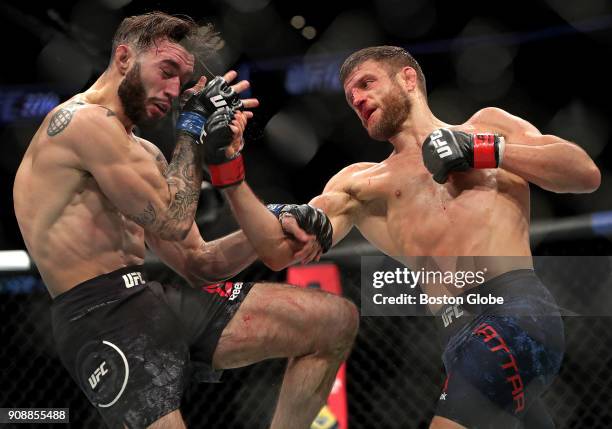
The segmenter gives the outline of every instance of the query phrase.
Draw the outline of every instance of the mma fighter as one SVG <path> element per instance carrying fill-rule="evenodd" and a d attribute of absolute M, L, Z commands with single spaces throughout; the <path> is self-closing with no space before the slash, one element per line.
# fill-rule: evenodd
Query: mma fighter
<path fill-rule="evenodd" d="M 529 241 L 530 198 L 529 183 L 555 193 L 583 193 L 596 191 L 601 181 L 599 169 L 580 146 L 556 136 L 543 134 L 529 122 L 498 108 L 485 107 L 460 125 L 447 124 L 436 117 L 428 107 L 425 78 L 417 61 L 404 48 L 380 45 L 355 52 L 342 65 L 340 75 L 346 99 L 372 139 L 391 142 L 394 149 L 388 158 L 379 163 L 357 163 L 344 168 L 327 183 L 322 194 L 311 200 L 310 205 L 324 211 L 333 225 L 333 244 L 339 242 L 354 226 L 378 249 L 414 269 L 485 270 L 488 275 L 476 291 L 505 298 L 502 306 L 477 304 L 449 309 L 459 316 L 448 323 L 439 322 L 447 377 L 430 429 L 482 428 L 553 428 L 553 423 L 540 398 L 560 369 L 564 349 L 563 325 L 553 298 L 534 272 Z M 227 190 L 236 217 L 256 249 L 267 249 L 270 259 L 287 257 L 268 239 L 269 232 L 247 225 L 256 212 L 263 220 L 267 210 L 253 195 L 245 183 Z M 284 214 L 300 206 L 277 206 L 271 208 L 281 218 L 281 228 L 295 225 L 296 219 Z M 423 290 L 431 296 L 464 294 L 468 288 L 445 290 L 437 285 L 429 285 Z M 434 305 L 429 309 L 439 316 L 448 310 L 448 306 Z"/>
<path fill-rule="evenodd" d="M 331 294 L 276 284 L 219 282 L 233 276 L 255 260 L 256 252 L 241 231 L 211 242 L 204 242 L 194 221 L 202 178 L 201 163 L 204 155 L 216 186 L 235 188 L 244 178 L 244 169 L 237 153 L 250 112 L 241 109 L 257 107 L 257 99 L 240 100 L 237 95 L 248 87 L 246 80 L 229 87 L 236 74 L 232 71 L 207 83 L 204 78 L 184 94 L 177 129 L 177 143 L 169 165 L 156 145 L 134 135 L 134 125 L 163 118 L 194 70 L 197 54 L 212 47 L 218 38 L 210 26 L 200 27 L 191 20 L 156 12 L 125 18 L 114 36 L 110 66 L 91 87 L 50 111 L 31 141 L 13 183 L 15 211 L 25 243 L 53 299 L 52 308 L 53 333 L 62 363 L 111 428 L 184 428 L 179 408 L 183 389 L 189 379 L 210 380 L 215 370 L 239 367 L 269 358 L 288 357 L 289 361 L 271 428 L 308 428 L 327 397 L 340 364 L 347 356 L 357 331 L 358 315 L 353 303 Z M 272 213 L 266 212 L 275 228 L 268 237 L 287 259 L 275 257 L 274 264 L 287 264 L 296 259 L 307 261 L 317 256 L 323 242 L 331 243 L 331 227 L 315 230 L 312 221 L 307 234 L 295 226 L 288 240 Z M 194 287 L 167 286 L 145 278 L 143 268 L 145 244 Z M 313 208 L 304 208 L 313 222 L 322 216 Z"/>

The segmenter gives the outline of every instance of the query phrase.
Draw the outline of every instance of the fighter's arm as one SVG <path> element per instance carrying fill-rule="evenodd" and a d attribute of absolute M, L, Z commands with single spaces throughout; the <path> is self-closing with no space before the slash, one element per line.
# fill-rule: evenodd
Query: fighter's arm
<path fill-rule="evenodd" d="M 255 248 L 261 260 L 271 269 L 280 270 L 297 261 L 307 262 L 320 256 L 321 249 L 318 245 L 314 250 L 308 246 L 296 247 L 296 241 L 302 244 L 313 238 L 302 230 L 298 221 L 292 216 L 283 216 L 280 223 L 277 219 L 259 200 L 245 182 L 225 190 L 231 204 L 233 212 L 245 233 Z M 313 199 L 309 205 L 321 209 L 333 226 L 332 245 L 343 239 L 353 226 L 358 202 L 344 190 L 350 182 L 350 177 L 357 166 L 350 166 L 343 170 L 331 179 L 325 188 L 323 194 Z M 288 235 L 293 236 L 295 240 L 288 239 Z"/>
<path fill-rule="evenodd" d="M 278 270 L 299 261 L 306 263 L 318 258 L 321 252 L 327 250 L 331 245 L 331 225 L 323 213 L 307 205 L 299 205 L 277 204 L 270 210 L 257 198 L 245 181 L 245 171 L 241 151 L 243 144 L 242 136 L 248 120 L 238 112 L 230 127 L 233 133 L 231 141 L 228 137 L 205 141 L 205 158 L 211 173 L 211 181 L 213 185 L 224 190 L 230 202 L 235 217 L 256 251 L 260 259 L 271 269 Z M 292 225 L 284 224 L 292 217 L 296 222 Z"/>
<path fill-rule="evenodd" d="M 194 222 L 186 237 L 180 241 L 170 241 L 164 240 L 153 234 L 145 233 L 145 239 L 148 246 L 161 260 L 189 282 L 191 286 L 196 287 L 206 284 L 218 283 L 234 276 L 246 268 L 257 259 L 257 254 L 242 231 L 238 231 L 213 241 L 205 242 L 202 237 L 197 226 Z"/>
<path fill-rule="evenodd" d="M 601 179 L 600 171 L 592 160 L 583 149 L 573 143 L 553 135 L 544 135 L 530 123 L 501 109 L 495 108 L 487 108 L 478 112 L 470 121 L 476 124 L 483 124 L 499 131 L 505 138 L 505 145 L 501 167 L 544 189 L 554 192 L 563 193 L 567 192 L 574 193 L 592 192 L 599 187 Z"/>
<path fill-rule="evenodd" d="M 258 256 L 257 252 L 242 230 L 210 242 L 205 242 L 202 237 L 195 222 L 185 240 L 171 241 L 164 240 L 152 233 L 146 233 L 145 237 L 148 247 L 163 261 L 183 277 L 193 286 L 200 286 L 207 283 L 215 283 L 232 277 L 252 263 Z M 275 232 L 279 234 L 279 242 L 287 250 L 286 266 L 310 252 L 307 246 L 296 245 L 295 240 L 290 240 L 283 232 L 278 221 L 255 197 L 249 189 L 251 197 L 255 199 L 256 208 L 263 208 L 262 215 L 270 217 L 268 225 Z M 164 156 L 158 148 L 146 140 L 140 139 L 144 147 L 154 158 L 160 171 L 163 173 L 169 168 Z M 294 235 L 299 236 L 303 241 L 314 242 L 314 238 L 307 235 L 297 226 L 293 231 Z M 278 258 L 267 262 L 271 269 L 282 269 L 282 260 Z M 248 213 L 247 217 L 252 218 L 252 213 Z"/>
<path fill-rule="evenodd" d="M 287 222 L 287 218 L 283 218 L 281 223 L 273 213 L 269 211 L 253 192 L 245 181 L 235 186 L 224 189 L 230 203 L 235 217 L 254 248 L 259 257 L 270 269 L 278 271 L 296 262 L 301 261 L 305 263 L 310 261 L 318 256 L 319 247 L 315 236 L 307 234 L 295 223 L 290 223 L 284 228 L 282 223 Z"/>
<path fill-rule="evenodd" d="M 185 133 L 179 133 L 172 160 L 164 177 L 149 157 L 136 153 L 141 149 L 133 137 L 128 135 L 125 129 L 115 116 L 108 116 L 105 109 L 92 107 L 80 110 L 74 117 L 65 132 L 79 158 L 83 168 L 93 176 L 102 191 L 121 213 L 144 228 L 146 232 L 153 233 L 166 240 L 179 240 L 185 238 L 192 226 L 200 190 L 202 177 L 200 149 L 194 144 L 194 138 Z"/>
<path fill-rule="evenodd" d="M 353 179 L 353 174 L 363 169 L 365 165 L 359 164 L 353 164 L 343 169 L 330 179 L 323 190 L 322 194 L 312 199 L 309 204 L 320 209 L 327 215 L 331 222 L 333 227 L 333 246 L 340 241 L 348 234 L 355 224 L 361 204 L 350 192 L 350 185 Z"/>
<path fill-rule="evenodd" d="M 164 240 L 157 235 L 149 232 L 145 232 L 145 239 L 148 246 L 161 260 L 189 282 L 194 287 L 219 282 L 234 276 L 251 264 L 258 257 L 254 249 L 242 231 L 238 231 L 213 241 L 205 242 L 195 221 L 184 240 L 176 241 Z M 143 139 L 139 139 L 145 148 L 155 160 L 157 167 L 162 174 L 166 174 L 169 166 L 162 152 L 153 144 Z"/>

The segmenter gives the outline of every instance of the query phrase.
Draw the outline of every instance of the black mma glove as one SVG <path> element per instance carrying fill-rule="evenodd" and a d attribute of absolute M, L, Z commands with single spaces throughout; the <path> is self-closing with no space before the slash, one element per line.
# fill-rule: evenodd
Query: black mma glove
<path fill-rule="evenodd" d="M 198 143 L 202 143 L 202 132 L 207 119 L 219 108 L 228 107 L 234 110 L 242 108 L 242 102 L 237 94 L 225 81 L 222 77 L 218 76 L 207 83 L 203 90 L 190 96 L 183 106 L 176 125 L 176 129 L 190 134 L 195 137 Z"/>
<path fill-rule="evenodd" d="M 223 107 L 214 112 L 209 118 L 204 127 L 203 137 L 204 141 L 204 158 L 210 172 L 212 184 L 216 187 L 222 188 L 239 184 L 245 179 L 245 173 L 242 155 L 238 152 L 231 158 L 227 158 L 225 154 L 225 150 L 231 143 L 234 137 L 231 129 L 230 124 L 234 118 L 234 110 L 227 107 Z"/>
<path fill-rule="evenodd" d="M 445 183 L 450 172 L 457 171 L 465 171 L 471 168 L 497 168 L 501 164 L 505 142 L 504 137 L 496 134 L 479 133 L 471 134 L 459 131 L 452 131 L 448 129 L 440 128 L 431 133 L 423 143 L 422 150 L 423 162 L 437 183 Z"/>
<path fill-rule="evenodd" d="M 330 249 L 332 245 L 333 227 L 326 214 L 321 210 L 306 204 L 299 205 L 293 204 L 270 204 L 266 207 L 281 221 L 283 214 L 291 214 L 296 220 L 299 227 L 307 233 L 316 236 L 318 242 L 324 254 Z"/>

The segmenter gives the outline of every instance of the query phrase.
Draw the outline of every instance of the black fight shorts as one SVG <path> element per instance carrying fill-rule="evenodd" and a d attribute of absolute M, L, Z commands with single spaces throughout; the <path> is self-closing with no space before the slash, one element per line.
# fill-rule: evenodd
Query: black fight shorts
<path fill-rule="evenodd" d="M 439 313 L 438 321 L 444 349 L 443 360 L 447 375 L 438 403 L 436 415 L 445 417 L 471 429 L 498 428 L 530 428 L 547 429 L 553 427 L 552 419 L 548 415 L 541 397 L 559 371 L 564 351 L 564 337 L 562 321 L 556 304 L 553 298 L 532 270 L 517 270 L 506 273 L 464 293 L 464 300 L 468 294 L 491 295 L 504 298 L 504 304 L 457 304 L 444 306 Z"/>
<path fill-rule="evenodd" d="M 80 284 L 55 298 L 52 305 L 52 323 L 54 336 L 61 361 L 110 428 L 144 428 L 179 407 L 183 391 L 189 378 L 201 382 L 218 381 L 221 372 L 212 370 L 212 357 L 222 332 L 252 287 L 251 283 L 226 283 L 195 289 L 184 286 L 167 286 L 146 280 L 141 266 L 132 266 L 99 276 Z"/>

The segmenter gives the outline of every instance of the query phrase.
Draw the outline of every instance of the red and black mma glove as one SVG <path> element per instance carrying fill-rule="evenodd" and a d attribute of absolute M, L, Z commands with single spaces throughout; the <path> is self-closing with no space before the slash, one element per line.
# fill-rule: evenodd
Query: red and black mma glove
<path fill-rule="evenodd" d="M 471 168 L 481 169 L 486 168 L 497 168 L 501 164 L 505 142 L 504 137 L 496 134 L 479 133 L 473 134 L 441 128 L 434 131 L 425 140 L 422 147 L 423 162 L 435 181 L 441 184 L 446 182 L 449 173 L 457 171 L 465 171 Z"/>
<path fill-rule="evenodd" d="M 182 107 L 176 126 L 177 131 L 187 133 L 194 137 L 197 144 L 202 143 L 202 139 L 204 127 L 207 121 L 217 109 L 229 107 L 232 110 L 237 110 L 243 107 L 239 96 L 223 78 L 224 77 L 217 76 L 209 82 L 201 91 L 190 96 Z"/>
<path fill-rule="evenodd" d="M 295 218 L 299 227 L 307 233 L 311 235 L 315 235 L 324 254 L 332 247 L 333 227 L 327 215 L 321 210 L 306 204 L 299 205 L 293 204 L 270 204 L 266 206 L 280 221 L 284 215 L 289 214 Z"/>
<path fill-rule="evenodd" d="M 223 107 L 212 114 L 209 118 L 204 127 L 203 138 L 205 142 L 204 147 L 204 159 L 209 169 L 213 186 L 220 188 L 230 187 L 241 183 L 245 177 L 245 170 L 242 156 L 239 151 L 229 159 L 225 153 L 227 147 L 231 144 L 234 137 L 230 124 L 234 118 L 234 110 L 227 107 Z"/>

